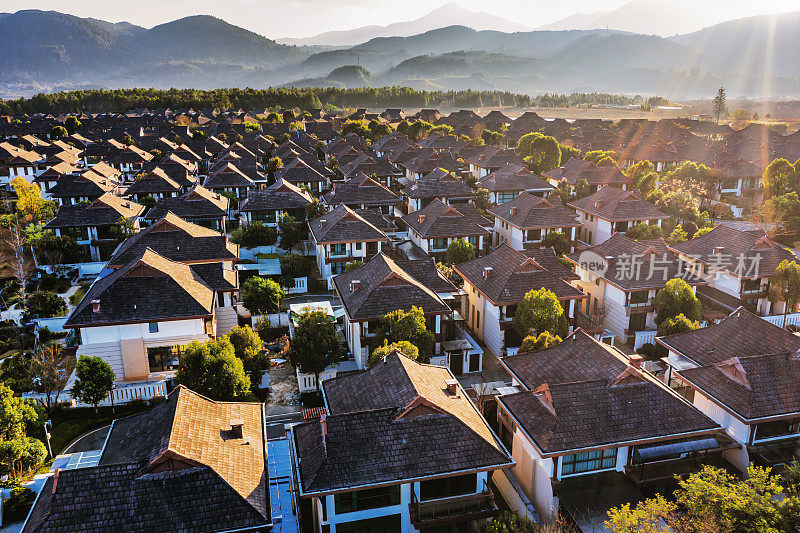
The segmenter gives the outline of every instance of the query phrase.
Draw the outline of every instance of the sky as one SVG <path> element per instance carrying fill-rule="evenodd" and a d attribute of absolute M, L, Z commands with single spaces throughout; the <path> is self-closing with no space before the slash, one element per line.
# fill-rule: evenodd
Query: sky
<path fill-rule="evenodd" d="M 305 37 L 331 30 L 345 30 L 372 24 L 382 25 L 415 19 L 441 6 L 446 0 L 334 0 L 70 0 L 0 0 L 0 12 L 12 12 L 24 9 L 56 10 L 83 17 L 92 17 L 114 22 L 125 21 L 147 27 L 190 15 L 210 14 L 273 39 L 284 37 Z M 485 11 L 531 27 L 547 24 L 577 12 L 611 11 L 630 0 L 509 0 L 457 0 L 462 7 L 475 11 Z M 800 10 L 798 0 L 657 0 L 674 5 L 685 4 L 697 17 L 698 10 L 704 19 L 701 26 L 752 15 Z"/>

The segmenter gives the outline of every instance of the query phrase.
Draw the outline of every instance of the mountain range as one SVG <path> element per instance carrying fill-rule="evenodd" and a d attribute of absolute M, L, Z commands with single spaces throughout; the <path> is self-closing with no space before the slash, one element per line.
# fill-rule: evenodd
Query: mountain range
<path fill-rule="evenodd" d="M 668 38 L 614 29 L 581 29 L 561 30 L 475 29 L 464 24 L 452 25 L 453 18 L 464 23 L 465 10 L 450 5 L 426 23 L 438 19 L 441 26 L 414 34 L 372 38 L 351 46 L 303 46 L 283 44 L 210 16 L 200 15 L 180 19 L 148 29 L 131 24 L 80 18 L 62 13 L 30 10 L 0 14 L 0 95 L 13 96 L 57 88 L 146 86 L 211 88 L 238 86 L 260 87 L 284 85 L 348 87 L 402 85 L 423 89 L 497 89 L 533 94 L 601 91 L 686 98 L 709 95 L 724 83 L 732 96 L 790 97 L 800 73 L 796 51 L 800 45 L 800 12 L 744 18 Z M 502 24 L 477 13 L 489 25 Z M 412 31 L 409 27 L 389 31 Z"/>

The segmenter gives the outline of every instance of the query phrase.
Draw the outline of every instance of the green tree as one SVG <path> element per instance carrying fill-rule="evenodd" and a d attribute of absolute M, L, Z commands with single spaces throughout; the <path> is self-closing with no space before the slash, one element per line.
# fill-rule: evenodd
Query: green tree
<path fill-rule="evenodd" d="M 658 291 L 654 300 L 654 309 L 656 313 L 655 323 L 660 326 L 662 322 L 682 314 L 691 321 L 699 321 L 701 317 L 701 304 L 690 285 L 681 279 L 675 278 L 667 282 L 664 288 Z"/>
<path fill-rule="evenodd" d="M 526 336 L 519 348 L 520 353 L 535 351 L 552 347 L 557 345 L 562 341 L 561 337 L 552 335 L 549 331 L 544 331 L 537 336 L 531 335 Z"/>
<path fill-rule="evenodd" d="M 726 97 L 726 93 L 723 85 L 719 89 L 717 94 L 713 101 L 712 112 L 716 119 L 716 123 L 719 124 L 720 120 L 727 112 Z"/>
<path fill-rule="evenodd" d="M 562 232 L 551 230 L 544 237 L 542 241 L 542 247 L 546 248 L 553 247 L 557 255 L 563 255 L 569 253 L 570 249 L 570 245 L 569 238 Z"/>
<path fill-rule="evenodd" d="M 689 319 L 682 313 L 674 317 L 664 320 L 658 327 L 658 336 L 665 336 L 692 331 L 700 327 L 700 323 Z"/>
<path fill-rule="evenodd" d="M 385 339 L 384 343 L 373 350 L 368 360 L 368 368 L 371 368 L 385 357 L 389 355 L 395 349 L 399 351 L 411 359 L 417 360 L 419 356 L 419 351 L 417 347 L 408 341 L 400 341 L 389 344 Z"/>
<path fill-rule="evenodd" d="M 609 520 L 605 523 L 605 527 L 614 533 L 663 533 L 660 521 L 665 519 L 677 508 L 676 504 L 669 501 L 658 493 L 655 497 L 642 501 L 632 508 L 629 503 L 613 508 L 608 511 Z"/>
<path fill-rule="evenodd" d="M 583 159 L 590 162 L 597 166 L 611 166 L 615 165 L 619 155 L 615 152 L 610 150 L 593 150 L 584 154 Z M 606 162 L 602 165 L 600 163 L 606 160 L 611 160 L 613 164 L 609 165 Z"/>
<path fill-rule="evenodd" d="M 427 137 L 433 126 L 432 124 L 421 120 L 410 124 L 406 131 L 406 135 L 413 141 L 419 141 Z"/>
<path fill-rule="evenodd" d="M 571 159 L 580 159 L 582 154 L 580 149 L 570 146 L 559 144 L 560 154 L 560 165 L 564 165 L 568 161 Z"/>
<path fill-rule="evenodd" d="M 294 287 L 294 279 L 309 276 L 312 270 L 312 263 L 308 257 L 297 254 L 292 253 L 279 256 L 279 261 L 281 269 L 282 286 L 287 287 Z"/>
<path fill-rule="evenodd" d="M 656 225 L 652 225 L 645 223 L 640 223 L 628 228 L 626 232 L 626 236 L 634 240 L 648 240 L 663 238 L 663 232 L 660 226 Z"/>
<path fill-rule="evenodd" d="M 354 134 L 359 136 L 366 140 L 374 140 L 377 138 L 372 130 L 368 127 L 368 123 L 362 120 L 347 120 L 342 124 L 341 133 L 342 137 L 348 134 Z"/>
<path fill-rule="evenodd" d="M 207 138 L 206 134 L 203 130 L 199 129 L 195 129 L 192 133 L 192 137 L 193 141 L 198 142 L 205 142 Z"/>
<path fill-rule="evenodd" d="M 251 313 L 256 315 L 279 312 L 280 307 L 280 303 L 284 298 L 284 292 L 281 286 L 275 280 L 254 276 L 246 280 L 242 289 L 242 301 L 244 305 Z"/>
<path fill-rule="evenodd" d="M 76 116 L 69 116 L 65 121 L 64 125 L 69 134 L 71 135 L 82 129 L 82 124 Z"/>
<path fill-rule="evenodd" d="M 8 474 L 12 480 L 17 480 L 40 466 L 45 460 L 47 453 L 42 442 L 38 440 L 27 436 L 26 432 L 29 427 L 36 427 L 42 424 L 42 410 L 33 399 L 25 399 L 15 396 L 12 390 L 4 383 L 0 383 L 0 464 L 3 468 L 0 473 Z"/>
<path fill-rule="evenodd" d="M 144 206 L 146 211 L 148 211 L 156 205 L 157 201 L 152 195 L 148 195 L 139 198 L 138 203 Z"/>
<path fill-rule="evenodd" d="M 282 159 L 276 156 L 268 159 L 264 167 L 267 174 L 271 182 L 275 180 L 275 173 L 281 169 L 282 169 L 284 165 Z"/>
<path fill-rule="evenodd" d="M 375 333 L 375 345 L 380 346 L 385 341 L 391 344 L 403 341 L 407 341 L 416 346 L 419 352 L 418 361 L 424 363 L 428 363 L 434 354 L 435 348 L 435 340 L 434 333 L 428 329 L 423 311 L 420 307 L 412 306 L 411 310 L 407 312 L 399 309 L 388 313 L 381 317 Z"/>
<path fill-rule="evenodd" d="M 707 227 L 699 228 L 695 233 L 693 238 L 697 238 L 707 234 L 708 233 L 714 228 L 710 226 Z"/>
<path fill-rule="evenodd" d="M 226 338 L 213 339 L 203 342 L 194 341 L 186 346 L 185 352 L 181 357 L 180 363 L 176 375 L 176 381 L 194 391 L 217 401 L 246 401 L 252 399 L 250 378 L 245 374 L 243 361 L 236 356 L 233 344 Z"/>
<path fill-rule="evenodd" d="M 71 362 L 73 359 L 61 345 L 55 342 L 51 342 L 38 345 L 31 360 L 31 376 L 37 384 L 37 390 L 44 394 L 44 402 L 45 412 L 49 413 L 58 401 L 59 396 L 67 384 L 72 370 Z"/>
<path fill-rule="evenodd" d="M 306 220 L 310 221 L 318 218 L 325 215 L 328 211 L 326 206 L 318 198 L 313 201 L 305 206 L 305 214 Z"/>
<path fill-rule="evenodd" d="M 271 246 L 277 242 L 277 230 L 273 227 L 268 226 L 260 222 L 254 222 L 245 227 L 241 227 L 236 229 L 231 232 L 230 239 L 234 244 L 238 244 L 246 248 L 254 248 L 262 246 Z"/>
<path fill-rule="evenodd" d="M 523 339 L 531 333 L 537 336 L 546 331 L 554 335 L 565 336 L 562 325 L 562 318 L 564 314 L 564 309 L 554 293 L 546 288 L 529 290 L 517 307 L 513 321 L 514 328 Z"/>
<path fill-rule="evenodd" d="M 590 187 L 586 178 L 580 178 L 576 181 L 574 199 L 581 199 L 592 195 Z"/>
<path fill-rule="evenodd" d="M 505 138 L 504 134 L 484 129 L 481 134 L 481 138 L 485 144 L 490 146 L 501 147 L 505 142 Z"/>
<path fill-rule="evenodd" d="M 293 217 L 285 213 L 278 222 L 278 230 L 280 237 L 279 246 L 283 249 L 290 252 L 306 238 L 306 233 L 303 225 Z"/>
<path fill-rule="evenodd" d="M 135 235 L 138 231 L 133 221 L 128 220 L 124 217 L 120 217 L 116 224 L 110 228 L 109 232 L 113 239 L 119 243 L 120 243 Z"/>
<path fill-rule="evenodd" d="M 94 405 L 96 413 L 98 404 L 106 398 L 112 390 L 115 379 L 115 375 L 109 363 L 100 357 L 96 356 L 83 355 L 78 359 L 75 370 L 76 376 L 71 392 L 72 397 L 84 403 Z"/>
<path fill-rule="evenodd" d="M 235 356 L 242 360 L 244 369 L 250 376 L 253 383 L 260 383 L 264 372 L 268 367 L 269 361 L 263 349 L 263 344 L 260 336 L 248 325 L 234 327 L 224 338 L 233 345 Z"/>
<path fill-rule="evenodd" d="M 785 328 L 786 324 L 786 316 L 792 310 L 800 300 L 800 265 L 795 261 L 784 260 L 779 265 L 771 276 L 769 281 L 768 290 L 769 299 L 773 304 L 778 301 L 784 302 L 784 310 L 782 327 Z"/>
<path fill-rule="evenodd" d="M 41 264 L 54 265 L 76 263 L 81 262 L 85 257 L 84 249 L 79 245 L 73 237 L 67 235 L 57 236 L 52 231 L 48 230 L 43 232 L 41 236 L 34 242 L 28 241 L 36 255 L 37 259 Z"/>
<path fill-rule="evenodd" d="M 473 245 L 468 240 L 461 238 L 463 239 L 455 239 L 451 242 L 446 251 L 445 262 L 450 265 L 459 264 L 469 261 L 475 258 L 475 253 Z"/>
<path fill-rule="evenodd" d="M 768 197 L 775 197 L 798 191 L 798 181 L 800 177 L 795 166 L 784 158 L 772 160 L 765 170 L 762 176 L 763 186 Z"/>
<path fill-rule="evenodd" d="M 667 242 L 672 245 L 681 243 L 687 241 L 689 237 L 686 231 L 680 226 L 676 226 L 667 238 Z"/>
<path fill-rule="evenodd" d="M 359 260 L 353 260 L 345 265 L 345 269 L 344 270 L 345 272 L 349 272 L 358 268 L 359 268 L 364 265 L 364 262 L 363 262 Z"/>
<path fill-rule="evenodd" d="M 26 322 L 34 318 L 49 318 L 61 316 L 66 316 L 68 309 L 65 300 L 54 292 L 49 291 L 37 290 L 30 295 L 25 303 L 27 307 L 24 316 Z"/>
<path fill-rule="evenodd" d="M 65 127 L 61 126 L 54 126 L 50 132 L 50 140 L 56 140 L 61 139 L 69 136 L 69 133 Z"/>
<path fill-rule="evenodd" d="M 779 227 L 776 233 L 787 238 L 790 241 L 795 239 L 800 233 L 800 197 L 795 191 L 779 196 L 771 197 L 764 203 L 763 210 L 765 221 L 777 223 Z"/>
<path fill-rule="evenodd" d="M 644 160 L 636 163 L 624 171 L 625 176 L 630 180 L 633 187 L 639 190 L 646 196 L 650 194 L 655 189 L 658 179 L 658 175 L 655 170 L 655 166 L 652 162 Z"/>
<path fill-rule="evenodd" d="M 324 310 L 305 308 L 296 319 L 296 325 L 291 342 L 289 356 L 291 363 L 303 373 L 314 374 L 318 393 L 320 389 L 319 375 L 329 366 L 345 360 L 346 354 L 343 346 L 336 332 L 334 320 Z"/>
<path fill-rule="evenodd" d="M 520 516 L 518 512 L 506 510 L 492 520 L 481 525 L 480 529 L 480 533 L 535 533 L 540 531 L 529 518 Z"/>
<path fill-rule="evenodd" d="M 556 139 L 551 136 L 547 136 L 537 132 L 533 132 L 522 136 L 518 142 L 515 153 L 524 159 L 534 173 L 540 174 L 557 168 L 561 163 L 561 152 L 560 145 Z"/>
<path fill-rule="evenodd" d="M 472 199 L 473 203 L 478 211 L 481 213 L 485 213 L 490 206 L 489 197 L 490 199 L 490 193 L 487 189 L 483 188 L 479 188 L 473 192 Z"/>
<path fill-rule="evenodd" d="M 285 109 L 282 115 L 282 122 L 285 123 L 290 123 L 294 121 L 296 117 L 297 118 L 295 113 L 293 109 Z"/>

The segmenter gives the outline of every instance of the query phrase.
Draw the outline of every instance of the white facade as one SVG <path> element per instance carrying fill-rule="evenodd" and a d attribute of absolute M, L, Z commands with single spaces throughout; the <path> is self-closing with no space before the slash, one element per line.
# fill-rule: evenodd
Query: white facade
<path fill-rule="evenodd" d="M 352 242 L 319 244 L 314 242 L 316 250 L 316 261 L 322 279 L 326 280 L 329 291 L 334 288 L 332 280 L 333 276 L 343 273 L 347 263 L 354 261 L 367 262 L 367 242 Z M 378 241 L 369 243 L 377 246 L 377 250 L 374 255 L 383 251 L 383 242 Z"/>

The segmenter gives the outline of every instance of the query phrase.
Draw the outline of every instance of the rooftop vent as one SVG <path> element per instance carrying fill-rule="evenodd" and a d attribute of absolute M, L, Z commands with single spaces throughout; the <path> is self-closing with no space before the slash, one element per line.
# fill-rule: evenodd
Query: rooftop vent
<path fill-rule="evenodd" d="M 449 379 L 445 381 L 445 383 L 448 392 L 455 395 L 458 395 L 459 391 L 459 382 L 455 379 Z"/>
<path fill-rule="evenodd" d="M 356 291 L 360 286 L 360 280 L 352 280 L 350 284 L 350 291 L 351 293 Z"/>
<path fill-rule="evenodd" d="M 515 207 L 510 207 L 509 212 L 512 216 L 516 214 L 517 210 L 517 208 Z"/>
<path fill-rule="evenodd" d="M 100 310 L 100 302 L 99 298 L 91 301 L 92 307 L 92 311 L 97 314 Z"/>
<path fill-rule="evenodd" d="M 425 221 L 426 217 L 426 215 L 424 214 L 420 214 L 419 217 L 419 223 L 423 223 Z"/>
<path fill-rule="evenodd" d="M 630 363 L 633 367 L 637 369 L 641 369 L 641 365 L 643 358 L 641 355 L 637 354 L 633 354 L 629 356 Z"/>
<path fill-rule="evenodd" d="M 483 278 L 486 279 L 490 278 L 493 271 L 493 268 L 491 267 L 484 267 L 483 272 Z"/>
<path fill-rule="evenodd" d="M 231 431 L 235 439 L 236 438 L 243 438 L 243 431 L 244 419 L 230 419 L 230 425 Z"/>
<path fill-rule="evenodd" d="M 724 252 L 725 248 L 724 246 L 715 246 L 714 249 L 714 254 L 716 255 L 720 255 Z"/>
<path fill-rule="evenodd" d="M 320 227 L 323 228 L 325 227 L 327 220 L 325 219 L 320 219 Z"/>

